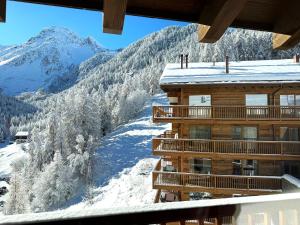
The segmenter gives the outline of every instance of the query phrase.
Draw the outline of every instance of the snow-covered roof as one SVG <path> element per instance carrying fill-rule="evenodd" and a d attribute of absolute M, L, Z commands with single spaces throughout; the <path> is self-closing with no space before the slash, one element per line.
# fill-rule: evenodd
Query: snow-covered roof
<path fill-rule="evenodd" d="M 25 131 L 20 131 L 18 132 L 17 132 L 15 136 L 28 136 L 29 134 L 29 132 Z"/>
<path fill-rule="evenodd" d="M 163 73 L 160 80 L 160 85 L 201 84 L 217 84 L 240 83 L 295 83 L 300 82 L 300 63 L 294 63 L 292 59 L 287 59 L 283 60 L 269 60 L 251 61 L 229 62 L 229 74 L 225 73 L 225 62 L 217 62 L 214 67 L 212 63 L 189 63 L 189 68 L 180 69 L 180 64 L 168 64 Z"/>

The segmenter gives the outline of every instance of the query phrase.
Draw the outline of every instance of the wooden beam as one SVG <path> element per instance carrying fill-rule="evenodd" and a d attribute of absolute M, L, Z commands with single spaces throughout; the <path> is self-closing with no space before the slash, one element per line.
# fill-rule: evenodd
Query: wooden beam
<path fill-rule="evenodd" d="M 6 20 L 6 0 L 0 0 L 0 22 L 5 22 Z"/>
<path fill-rule="evenodd" d="M 124 22 L 126 11 L 127 4 L 127 0 L 104 0 L 103 11 L 103 32 L 108 33 L 117 34 L 121 34 L 123 29 Z"/>
<path fill-rule="evenodd" d="M 285 50 L 293 47 L 299 43 L 300 41 L 300 29 L 292 35 L 281 34 L 273 33 L 273 38 L 272 42 L 273 46 L 273 49 L 280 50 Z"/>
<path fill-rule="evenodd" d="M 300 6 L 300 1 L 298 0 L 288 0 L 288 5 L 286 1 L 282 1 L 280 4 L 280 8 L 285 10 L 280 10 L 278 13 L 277 17 L 274 24 L 274 30 L 272 40 L 273 49 L 280 50 L 285 50 L 294 47 L 300 40 L 300 17 L 299 10 L 296 9 Z"/>
<path fill-rule="evenodd" d="M 219 7 L 220 7 L 215 17 L 211 26 L 203 25 L 199 25 L 199 40 L 200 42 L 209 43 L 213 43 L 220 39 L 226 30 L 240 13 L 243 9 L 247 1 L 248 0 L 227 0 L 225 1 L 223 0 Z"/>

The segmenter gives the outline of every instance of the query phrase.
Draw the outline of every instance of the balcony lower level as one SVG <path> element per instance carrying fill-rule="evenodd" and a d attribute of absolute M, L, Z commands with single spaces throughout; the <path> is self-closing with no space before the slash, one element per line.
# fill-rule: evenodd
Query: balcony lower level
<path fill-rule="evenodd" d="M 279 121 L 288 122 L 299 121 L 300 117 L 300 106 L 223 106 L 219 105 L 213 106 L 198 106 L 177 105 L 169 106 L 153 106 L 153 122 L 191 122 L 195 121 L 208 122 L 206 123 L 212 122 L 216 123 L 216 122 L 245 121 L 253 122 L 258 121 Z"/>
<path fill-rule="evenodd" d="M 269 141 L 223 140 L 199 139 L 181 139 L 175 138 L 175 135 L 170 132 L 165 132 L 163 135 L 153 138 L 152 145 L 153 154 L 161 156 L 176 156 L 199 157 L 203 158 L 226 159 L 235 159 L 272 160 L 300 160 L 300 141 Z"/>
<path fill-rule="evenodd" d="M 189 192 L 208 192 L 212 194 L 219 195 L 231 195 L 235 194 L 248 195 L 254 195 L 273 194 L 282 192 L 282 177 L 278 177 L 252 176 L 228 175 L 199 174 L 192 173 L 176 172 L 167 172 L 161 171 L 161 161 L 159 161 L 152 175 L 153 181 L 153 188 L 156 189 Z"/>

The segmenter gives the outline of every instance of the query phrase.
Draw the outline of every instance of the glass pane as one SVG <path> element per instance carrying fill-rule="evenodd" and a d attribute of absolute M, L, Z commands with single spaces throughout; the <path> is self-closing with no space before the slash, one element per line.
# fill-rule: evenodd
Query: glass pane
<path fill-rule="evenodd" d="M 280 127 L 280 140 L 283 141 L 288 141 L 289 137 L 288 139 L 288 128 L 286 127 Z"/>
<path fill-rule="evenodd" d="M 211 128 L 207 126 L 191 126 L 189 130 L 189 135 L 191 139 L 210 139 L 211 137 Z"/>
<path fill-rule="evenodd" d="M 246 94 L 246 106 L 267 106 L 268 104 L 268 95 L 266 94 Z"/>
<path fill-rule="evenodd" d="M 238 126 L 234 127 L 233 126 L 232 136 L 233 140 L 238 140 L 242 139 L 242 131 L 241 127 L 236 127 Z"/>
<path fill-rule="evenodd" d="M 192 167 L 192 171 L 193 173 L 210 174 L 211 172 L 211 160 L 209 159 L 203 159 L 195 158 L 193 161 Z"/>
<path fill-rule="evenodd" d="M 295 96 L 293 95 L 280 95 L 280 105 L 283 106 L 290 106 L 295 105 Z"/>
<path fill-rule="evenodd" d="M 298 128 L 289 128 L 289 141 L 299 141 L 299 139 Z"/>
<path fill-rule="evenodd" d="M 211 106 L 211 96 L 209 95 L 192 95 L 194 96 L 189 96 L 189 105 L 192 106 Z"/>
<path fill-rule="evenodd" d="M 296 95 L 296 105 L 299 106 L 300 106 L 300 95 Z"/>
<path fill-rule="evenodd" d="M 257 128 L 255 127 L 244 127 L 243 130 L 243 136 L 245 140 L 256 140 L 257 138 Z"/>

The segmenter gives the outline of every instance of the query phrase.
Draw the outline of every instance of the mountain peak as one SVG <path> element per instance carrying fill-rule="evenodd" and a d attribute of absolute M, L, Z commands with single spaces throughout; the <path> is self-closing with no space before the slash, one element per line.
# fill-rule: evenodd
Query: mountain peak
<path fill-rule="evenodd" d="M 34 91 L 42 87 L 47 88 L 59 78 L 69 76 L 68 79 L 73 81 L 75 78 L 75 72 L 80 63 L 92 57 L 96 54 L 99 53 L 103 54 L 104 61 L 112 57 L 109 51 L 100 46 L 92 37 L 83 38 L 67 28 L 61 27 L 49 27 L 44 29 L 35 36 L 29 39 L 26 43 L 8 48 L 0 48 L 0 88 L 3 88 L 5 93 L 11 95 L 15 95 L 25 91 Z M 15 79 L 19 83 L 16 85 Z M 74 73 L 74 77 L 70 78 Z"/>
<path fill-rule="evenodd" d="M 82 41 L 82 38 L 81 38 L 76 34 L 72 31 L 67 28 L 61 27 L 57 27 L 53 26 L 51 27 L 50 27 L 43 29 L 40 33 L 33 37 L 28 40 L 27 44 L 29 44 L 40 41 L 56 41 L 63 42 L 65 41 L 73 43 L 74 42 L 78 42 Z"/>

